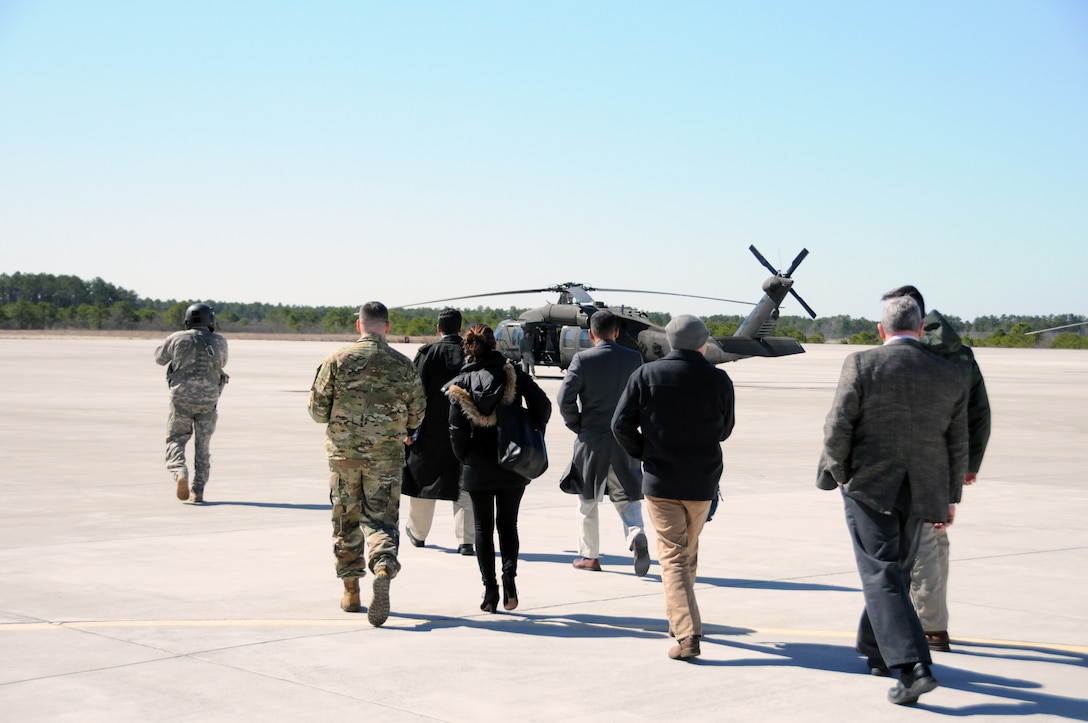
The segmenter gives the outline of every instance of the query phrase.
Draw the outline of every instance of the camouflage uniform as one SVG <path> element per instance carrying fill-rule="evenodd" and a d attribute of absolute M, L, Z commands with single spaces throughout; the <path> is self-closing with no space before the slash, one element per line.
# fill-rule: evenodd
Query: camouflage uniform
<path fill-rule="evenodd" d="M 171 334 L 155 352 L 156 363 L 167 366 L 166 374 L 171 396 L 171 407 L 166 444 L 166 467 L 175 477 L 188 476 L 184 447 L 195 433 L 193 492 L 201 496 L 210 474 L 210 439 L 216 428 L 218 398 L 229 377 L 222 371 L 228 360 L 227 340 L 219 334 L 205 329 L 191 329 Z"/>
<path fill-rule="evenodd" d="M 405 460 L 403 437 L 421 425 L 426 405 L 424 389 L 409 359 L 395 350 L 378 334 L 366 334 L 353 344 L 329 355 L 317 370 L 309 398 L 309 413 L 315 421 L 327 424 L 326 449 L 330 467 L 330 494 L 337 576 L 344 579 L 364 577 L 367 567 L 373 572 L 384 566 L 391 578 L 401 569 L 397 557 L 399 541 L 399 510 L 401 475 Z M 364 539 L 369 552 L 369 561 L 364 554 Z"/>

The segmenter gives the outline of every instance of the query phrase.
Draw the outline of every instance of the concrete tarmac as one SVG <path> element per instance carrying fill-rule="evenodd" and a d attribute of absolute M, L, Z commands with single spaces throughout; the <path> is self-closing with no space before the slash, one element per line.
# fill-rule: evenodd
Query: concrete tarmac
<path fill-rule="evenodd" d="M 852 645 L 862 598 L 839 495 L 814 488 L 823 425 L 844 356 L 859 348 L 837 345 L 807 346 L 804 356 L 723 364 L 737 386 L 737 428 L 725 449 L 724 501 L 702 536 L 697 591 L 705 627 L 702 657 L 691 663 L 671 661 L 658 565 L 643 579 L 635 577 L 618 518 L 607 506 L 601 511 L 603 572 L 576 571 L 576 500 L 557 489 L 574 439 L 556 415 L 547 435 L 553 466 L 528 488 L 521 514 L 520 608 L 511 613 L 482 613 L 476 559 L 457 555 L 449 504 L 440 503 L 426 548 L 401 547 L 403 570 L 392 586 L 392 616 L 380 629 L 338 608 L 342 588 L 334 573 L 322 428 L 306 414 L 307 393 L 318 363 L 342 343 L 230 340 L 229 384 L 222 398 L 206 505 L 180 503 L 163 462 L 168 389 L 151 353 L 161 340 L 4 338 L 0 350 L 0 720 L 222 721 L 245 720 L 326 721 L 615 720 L 908 721 L 925 716 L 1088 720 L 1088 501 L 1084 473 L 1088 431 L 1088 355 L 1081 351 L 979 349 L 977 353 L 993 405 L 994 429 L 978 484 L 968 488 L 952 530 L 951 653 L 934 653 L 939 687 L 910 709 L 886 702 L 890 679 L 871 677 Z M 541 367 L 541 384 L 554 401 L 561 374 Z M 395 345 L 410 357 L 414 345 Z"/>

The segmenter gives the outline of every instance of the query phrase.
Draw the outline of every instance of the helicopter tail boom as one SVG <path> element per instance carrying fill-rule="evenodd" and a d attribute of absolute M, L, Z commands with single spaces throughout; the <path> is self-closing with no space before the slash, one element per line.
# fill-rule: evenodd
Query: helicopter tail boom
<path fill-rule="evenodd" d="M 714 337 L 714 342 L 722 351 L 726 357 L 725 362 L 748 357 L 778 357 L 804 353 L 802 346 L 797 340 L 787 337 L 765 337 L 760 339 L 732 336 Z"/>

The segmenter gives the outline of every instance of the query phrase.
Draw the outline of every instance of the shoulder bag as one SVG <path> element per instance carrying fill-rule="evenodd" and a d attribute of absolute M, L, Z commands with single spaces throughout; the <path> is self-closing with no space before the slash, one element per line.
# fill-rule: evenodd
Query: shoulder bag
<path fill-rule="evenodd" d="M 548 466 L 547 452 L 543 432 L 536 427 L 531 420 L 526 409 L 519 404 L 499 405 L 496 410 L 497 417 L 498 461 L 499 466 L 518 475 L 531 479 L 537 478 L 547 470 Z"/>

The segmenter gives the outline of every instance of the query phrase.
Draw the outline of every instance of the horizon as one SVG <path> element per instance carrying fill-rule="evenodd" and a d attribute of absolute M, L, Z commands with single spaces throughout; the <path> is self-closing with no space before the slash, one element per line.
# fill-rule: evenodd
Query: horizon
<path fill-rule="evenodd" d="M 138 301 L 160 304 L 180 304 L 207 303 L 211 305 L 259 305 L 290 308 L 353 308 L 358 308 L 362 304 L 333 305 L 329 304 L 306 305 L 259 301 L 246 301 L 206 298 L 178 299 L 143 296 L 133 289 L 128 289 L 100 277 L 96 277 L 122 291 L 136 294 Z M 386 306 L 391 311 L 402 309 L 424 309 L 439 310 L 445 306 L 451 306 L 463 312 L 484 311 L 505 311 L 516 310 L 520 314 L 537 307 L 516 305 L 512 306 L 491 306 L 486 304 L 462 305 L 449 303 L 432 306 L 425 304 L 414 304 L 410 306 Z M 927 310 L 940 313 L 947 318 L 954 318 L 971 325 L 979 319 L 1080 317 L 1084 318 L 1088 316 L 1069 312 L 1065 313 L 1044 315 L 1030 314 L 984 314 L 969 318 L 945 312 L 927 306 Z M 804 313 L 798 314 L 783 313 L 780 306 L 780 318 L 799 318 L 812 321 L 838 316 L 847 316 L 851 319 L 869 321 L 875 324 L 879 322 L 879 314 L 874 317 L 831 314 L 827 315 L 819 314 L 813 319 Z M 660 314 L 674 315 L 667 311 L 622 305 L 630 311 L 647 315 Z M 738 314 L 723 311 L 697 315 L 704 319 L 717 316 L 745 318 L 746 313 Z M 0 274 L 12 274 L 34 275 L 29 272 L 0 272 Z M 605 306 L 612 309 L 621 308 L 619 304 Z M 95 279 L 79 279 L 85 284 Z M 56 278 L 62 274 L 51 274 Z"/>

